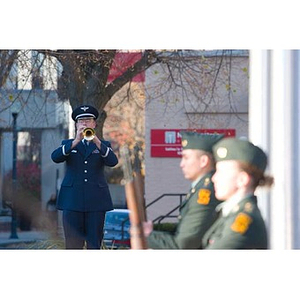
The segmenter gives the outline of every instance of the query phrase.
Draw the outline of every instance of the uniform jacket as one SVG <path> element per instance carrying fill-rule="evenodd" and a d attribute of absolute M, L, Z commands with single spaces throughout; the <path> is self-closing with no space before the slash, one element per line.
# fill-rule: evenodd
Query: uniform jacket
<path fill-rule="evenodd" d="M 218 219 L 206 233 L 203 239 L 203 247 L 207 249 L 267 249 L 267 235 L 266 228 L 257 204 L 257 200 L 255 196 L 249 196 L 236 205 L 236 207 L 224 218 L 221 214 Z"/>
<path fill-rule="evenodd" d="M 62 182 L 57 202 L 57 208 L 60 210 L 69 210 L 86 212 L 89 211 L 107 211 L 113 209 L 112 201 L 107 182 L 104 175 L 104 167 L 107 166 L 114 167 L 118 162 L 118 160 L 112 149 L 110 148 L 111 144 L 107 141 L 101 140 L 101 149 L 98 149 L 94 143 L 92 142 L 86 147 L 83 142 L 78 143 L 75 148 L 71 149 L 73 139 L 71 139 L 62 141 L 62 145 L 54 151 L 51 156 L 52 160 L 56 163 L 66 163 L 66 173 Z"/>
<path fill-rule="evenodd" d="M 216 219 L 217 215 L 215 209 L 216 205 L 222 203 L 215 198 L 214 187 L 211 178 L 214 172 L 214 171 L 205 175 L 187 195 L 185 200 L 180 208 L 179 221 L 176 228 L 176 232 L 173 234 L 166 232 L 152 231 L 147 240 L 149 248 L 156 249 L 199 249 L 203 247 L 201 242 L 204 234 Z"/>

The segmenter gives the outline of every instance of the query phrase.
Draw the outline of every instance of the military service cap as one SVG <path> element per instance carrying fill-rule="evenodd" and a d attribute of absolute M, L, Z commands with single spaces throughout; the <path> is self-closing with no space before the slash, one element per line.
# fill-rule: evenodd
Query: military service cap
<path fill-rule="evenodd" d="M 242 140 L 234 138 L 225 138 L 213 146 L 213 153 L 215 157 L 216 162 L 220 161 L 229 160 L 236 160 L 245 162 L 251 164 L 259 169 L 264 172 L 267 165 L 267 157 L 265 153 L 261 149 L 250 142 L 246 140 Z"/>
<path fill-rule="evenodd" d="M 182 144 L 183 150 L 188 149 L 196 149 L 201 150 L 212 153 L 212 146 L 221 139 L 223 138 L 223 134 L 208 134 L 189 131 L 181 131 L 180 133 L 182 137 Z"/>
<path fill-rule="evenodd" d="M 90 105 L 82 105 L 78 107 L 72 112 L 72 118 L 75 122 L 76 121 L 81 118 L 86 118 L 91 117 L 95 119 L 97 119 L 99 115 L 98 110 L 94 107 Z"/>

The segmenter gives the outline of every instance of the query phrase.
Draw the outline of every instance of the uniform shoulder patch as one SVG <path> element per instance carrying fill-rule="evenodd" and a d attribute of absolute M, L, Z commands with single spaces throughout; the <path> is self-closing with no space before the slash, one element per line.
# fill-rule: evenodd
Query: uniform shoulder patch
<path fill-rule="evenodd" d="M 249 227 L 252 222 L 252 218 L 248 215 L 244 213 L 239 213 L 235 219 L 232 225 L 231 224 L 231 229 L 235 232 L 242 234 L 243 234 L 247 231 Z"/>
<path fill-rule="evenodd" d="M 198 196 L 197 203 L 204 205 L 208 205 L 210 201 L 211 191 L 208 189 L 200 189 L 198 193 Z"/>

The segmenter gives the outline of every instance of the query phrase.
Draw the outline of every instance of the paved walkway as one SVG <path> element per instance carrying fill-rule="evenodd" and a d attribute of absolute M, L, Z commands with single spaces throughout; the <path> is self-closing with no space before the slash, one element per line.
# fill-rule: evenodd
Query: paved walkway
<path fill-rule="evenodd" d="M 35 230 L 31 231 L 18 231 L 17 234 L 18 238 L 10 238 L 11 234 L 11 232 L 10 231 L 0 232 L 0 245 L 14 244 L 17 243 L 24 243 L 33 242 L 41 240 L 46 240 L 50 238 L 50 234 L 46 232 L 38 231 L 33 231 Z"/>
<path fill-rule="evenodd" d="M 0 216 L 0 249 L 7 249 L 5 248 L 13 249 L 19 247 L 15 244 L 20 244 L 20 247 L 23 247 L 21 243 L 27 243 L 32 244 L 36 242 L 43 242 L 50 243 L 54 240 L 60 240 L 61 238 L 54 237 L 51 233 L 45 230 L 44 231 L 33 229 L 29 231 L 22 231 L 17 227 L 17 238 L 11 238 L 11 216 Z M 57 233 L 61 237 L 62 228 L 59 227 Z"/>

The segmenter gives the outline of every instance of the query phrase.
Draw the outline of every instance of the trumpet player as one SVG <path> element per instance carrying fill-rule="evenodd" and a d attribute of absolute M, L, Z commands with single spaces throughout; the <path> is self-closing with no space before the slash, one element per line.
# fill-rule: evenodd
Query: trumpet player
<path fill-rule="evenodd" d="M 119 160 L 111 148 L 110 142 L 98 138 L 94 130 L 96 127 L 96 121 L 99 115 L 98 110 L 90 105 L 81 105 L 72 112 L 72 118 L 75 122 L 76 130 L 76 135 L 74 139 L 63 140 L 61 146 L 53 151 L 51 157 L 55 163 L 66 163 L 66 173 L 61 185 L 57 201 L 57 209 L 63 211 L 63 224 L 66 249 L 83 249 L 85 241 L 87 249 L 100 249 L 103 236 L 103 230 L 106 211 L 112 210 L 113 206 L 111 197 L 107 182 L 104 173 L 104 166 L 115 167 Z"/>

